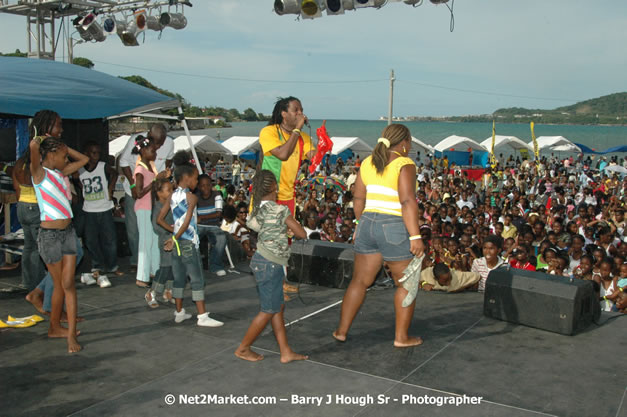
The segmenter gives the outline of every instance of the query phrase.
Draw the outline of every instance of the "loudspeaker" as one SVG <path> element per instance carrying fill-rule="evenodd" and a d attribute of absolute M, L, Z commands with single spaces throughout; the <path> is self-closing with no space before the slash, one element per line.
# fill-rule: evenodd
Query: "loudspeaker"
<path fill-rule="evenodd" d="M 586 328 L 600 317 L 600 306 L 592 282 L 577 279 L 573 279 L 532 271 L 502 267 L 490 272 L 487 279 L 486 284 L 484 303 L 484 315 L 493 318 L 562 334 L 571 335 Z"/>
<path fill-rule="evenodd" d="M 293 282 L 297 282 L 343 289 L 348 287 L 353 273 L 354 256 L 353 245 L 344 243 L 338 243 L 315 240 L 302 241 L 294 240 L 291 246 L 291 255 L 289 259 L 287 280 Z"/>

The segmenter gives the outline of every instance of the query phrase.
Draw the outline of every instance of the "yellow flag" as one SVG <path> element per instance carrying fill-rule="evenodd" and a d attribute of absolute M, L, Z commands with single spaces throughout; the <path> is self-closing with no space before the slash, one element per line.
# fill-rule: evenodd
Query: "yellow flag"
<path fill-rule="evenodd" d="M 494 153 L 495 141 L 495 122 L 493 119 L 492 139 L 492 141 L 490 153 L 490 161 L 492 168 L 496 168 L 497 164 L 497 161 Z"/>
<path fill-rule="evenodd" d="M 531 132 L 534 148 L 535 159 L 538 160 L 539 158 L 539 150 L 534 131 L 534 122 L 531 122 L 530 124 Z"/>

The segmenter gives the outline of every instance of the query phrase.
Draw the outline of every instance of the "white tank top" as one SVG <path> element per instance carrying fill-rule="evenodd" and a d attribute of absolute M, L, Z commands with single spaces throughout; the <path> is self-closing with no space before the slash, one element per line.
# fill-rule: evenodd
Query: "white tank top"
<path fill-rule="evenodd" d="M 79 169 L 79 176 L 82 186 L 84 199 L 83 210 L 86 212 L 103 212 L 112 209 L 114 206 L 113 202 L 109 199 L 108 182 L 105 170 L 105 163 L 100 160 L 94 170 L 90 172 L 83 168 Z"/>
<path fill-rule="evenodd" d="M 603 283 L 601 283 L 600 288 L 600 297 L 608 296 L 610 295 L 615 291 L 614 280 L 612 280 L 610 286 L 606 289 L 604 288 Z M 601 299 L 600 302 L 600 306 L 602 311 L 606 311 L 607 312 L 611 311 L 611 309 L 613 305 L 612 301 L 608 300 Z"/>

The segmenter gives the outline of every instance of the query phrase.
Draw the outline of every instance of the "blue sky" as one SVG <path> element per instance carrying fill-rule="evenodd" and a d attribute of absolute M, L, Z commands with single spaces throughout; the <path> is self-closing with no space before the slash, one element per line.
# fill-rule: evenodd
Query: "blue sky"
<path fill-rule="evenodd" d="M 192 0 L 194 7 L 185 10 L 189 25 L 183 30 L 166 29 L 159 40 L 157 32 L 147 31 L 145 42 L 138 47 L 124 47 L 116 36 L 104 42 L 76 45 L 74 54 L 96 61 L 95 69 L 114 75 L 139 74 L 160 87 L 180 93 L 193 104 L 243 109 L 249 107 L 268 115 L 277 96 L 294 95 L 302 99 L 306 115 L 318 119 L 373 119 L 387 114 L 389 73 L 393 67 L 396 75 L 394 114 L 399 116 L 418 115 L 456 115 L 490 113 L 501 107 L 552 108 L 603 95 L 627 90 L 627 53 L 627 2 L 620 0 L 598 2 L 578 0 L 457 0 L 454 5 L 455 31 L 449 32 L 450 14 L 446 6 L 427 2 L 416 8 L 400 3 L 391 3 L 380 9 L 360 9 L 341 16 L 324 16 L 320 19 L 296 21 L 293 15 L 278 16 L 272 12 L 273 0 Z M 26 50 L 25 17 L 0 14 L 0 51 Z M 206 78 L 212 76 L 268 81 L 235 81 Z M 357 81 L 376 80 L 354 83 L 329 83 L 333 81 Z M 457 91 L 470 90 L 501 95 Z M 325 82 L 317 84 L 306 84 L 299 81 Z M 133 70 L 119 65 L 142 68 Z M 293 81 L 281 84 L 274 80 Z M 164 74 L 152 70 L 177 73 Z"/>

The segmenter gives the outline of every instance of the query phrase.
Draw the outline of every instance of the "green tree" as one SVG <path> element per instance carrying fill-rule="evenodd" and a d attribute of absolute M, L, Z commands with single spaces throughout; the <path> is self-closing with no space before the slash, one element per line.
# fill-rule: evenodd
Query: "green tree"
<path fill-rule="evenodd" d="M 251 108 L 246 108 L 248 109 L 245 109 L 242 115 L 242 119 L 246 121 L 257 121 L 258 119 L 257 113 Z"/>
<path fill-rule="evenodd" d="M 23 53 L 18 49 L 16 49 L 15 52 L 11 53 L 4 54 L 0 53 L 0 56 L 15 57 L 27 57 L 27 53 Z"/>
<path fill-rule="evenodd" d="M 80 66 L 90 69 L 92 69 L 95 65 L 92 61 L 86 58 L 81 57 L 77 57 L 72 60 L 72 64 Z"/>

